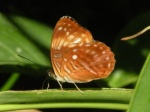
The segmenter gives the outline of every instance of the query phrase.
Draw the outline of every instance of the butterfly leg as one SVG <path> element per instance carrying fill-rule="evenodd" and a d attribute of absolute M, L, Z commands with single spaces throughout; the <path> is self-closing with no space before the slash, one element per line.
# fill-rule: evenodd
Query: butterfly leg
<path fill-rule="evenodd" d="M 58 83 L 62 91 L 63 94 L 63 88 L 61 83 L 57 80 Z"/>
<path fill-rule="evenodd" d="M 48 82 L 47 86 L 47 90 L 48 90 L 50 86 Z"/>
<path fill-rule="evenodd" d="M 46 82 L 47 78 L 46 78 L 43 83 L 42 86 L 42 90 L 43 90 L 45 82 Z M 49 87 L 49 82 L 47 88 L 48 90 Z"/>
<path fill-rule="evenodd" d="M 77 90 L 83 94 L 84 94 L 84 92 L 78 88 L 78 86 L 74 83 L 73 82 L 74 86 L 78 89 Z"/>

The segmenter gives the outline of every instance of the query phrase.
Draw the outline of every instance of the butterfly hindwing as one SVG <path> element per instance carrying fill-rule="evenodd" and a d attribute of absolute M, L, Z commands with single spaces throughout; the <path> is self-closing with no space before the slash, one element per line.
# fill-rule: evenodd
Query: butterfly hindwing
<path fill-rule="evenodd" d="M 64 77 L 68 77 L 65 79 L 70 79 L 65 81 L 68 81 L 78 83 L 89 82 L 89 81 L 103 78 L 107 77 L 114 68 L 114 62 L 115 64 L 114 56 L 109 47 L 107 47 L 104 43 L 100 42 L 89 42 L 91 43 L 86 43 L 81 46 L 76 46 L 70 49 L 69 51 L 65 52 L 62 61 L 61 73 Z"/>

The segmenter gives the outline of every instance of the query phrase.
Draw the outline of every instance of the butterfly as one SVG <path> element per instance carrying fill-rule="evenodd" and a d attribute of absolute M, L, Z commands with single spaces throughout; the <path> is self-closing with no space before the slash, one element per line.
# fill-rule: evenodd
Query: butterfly
<path fill-rule="evenodd" d="M 103 43 L 98 41 L 94 40 L 90 31 L 78 24 L 72 17 L 68 16 L 63 16 L 57 23 L 54 29 L 53 36 L 52 34 L 52 39 L 50 49 L 50 53 L 52 65 L 54 72 L 54 73 L 50 72 L 49 75 L 55 79 L 56 79 L 60 86 L 62 90 L 63 90 L 62 86 L 60 82 L 64 82 L 73 83 L 78 90 L 83 93 L 77 86 L 76 83 L 83 83 L 90 82 L 90 81 L 104 78 L 110 75 L 110 74 L 113 70 L 115 65 L 115 61 L 114 54 L 110 49 L 110 48 Z"/>

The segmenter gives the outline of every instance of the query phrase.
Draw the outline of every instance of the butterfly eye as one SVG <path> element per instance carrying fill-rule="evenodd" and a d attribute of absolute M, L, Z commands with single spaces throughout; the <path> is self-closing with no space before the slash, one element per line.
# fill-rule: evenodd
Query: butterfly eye
<path fill-rule="evenodd" d="M 100 42 L 94 40 L 91 33 L 86 29 L 79 25 L 75 20 L 68 16 L 63 16 L 57 23 L 54 30 L 50 51 L 51 51 L 51 60 L 55 75 L 55 78 L 58 82 L 60 84 L 60 82 L 64 82 L 73 83 L 79 91 L 81 91 L 77 86 L 75 83 L 84 83 L 89 82 L 93 80 L 101 79 L 107 77 L 112 71 L 114 69 L 115 63 L 114 55 L 108 46 L 107 47 L 104 43 Z"/>

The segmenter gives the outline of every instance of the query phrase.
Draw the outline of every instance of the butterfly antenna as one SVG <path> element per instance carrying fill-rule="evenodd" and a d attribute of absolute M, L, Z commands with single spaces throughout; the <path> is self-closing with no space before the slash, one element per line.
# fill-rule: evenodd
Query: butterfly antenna
<path fill-rule="evenodd" d="M 23 56 L 22 55 L 18 55 L 18 56 L 27 60 L 37 65 L 39 65 L 39 64 Z"/>
<path fill-rule="evenodd" d="M 120 39 L 123 40 L 127 40 L 135 38 L 139 36 L 149 30 L 150 30 L 150 26 L 147 26 L 147 27 L 137 33 L 133 35 L 122 38 Z"/>
<path fill-rule="evenodd" d="M 21 55 L 18 55 L 18 56 L 27 60 L 39 66 L 41 66 L 39 64 L 25 57 Z M 44 81 L 42 85 L 42 91 L 45 83 L 48 79 L 48 76 Z M 50 87 L 49 82 L 47 88 L 48 89 Z"/>

